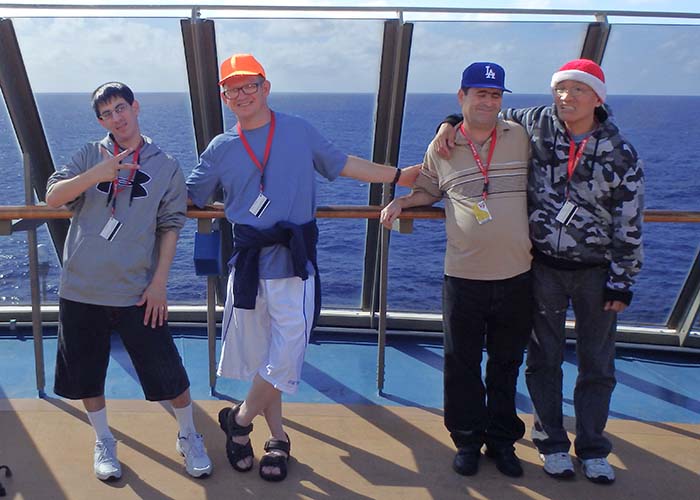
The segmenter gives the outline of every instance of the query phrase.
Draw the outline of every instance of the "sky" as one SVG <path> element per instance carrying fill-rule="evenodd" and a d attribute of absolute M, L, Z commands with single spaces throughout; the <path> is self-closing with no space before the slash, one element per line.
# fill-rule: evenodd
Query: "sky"
<path fill-rule="evenodd" d="M 183 6 L 172 11 L 124 11 L 117 8 L 120 2 L 107 0 L 100 3 L 115 7 L 106 14 L 93 11 L 42 11 L 42 18 L 23 17 L 29 12 L 36 16 L 36 11 L 7 10 L 0 7 L 0 16 L 12 18 L 32 86 L 35 92 L 88 92 L 103 82 L 115 79 L 125 81 L 137 91 L 187 91 L 187 82 L 179 18 L 190 16 L 189 4 L 179 0 L 167 2 Z M 477 59 L 497 62 L 506 68 L 508 87 L 519 93 L 548 93 L 550 75 L 567 60 L 578 58 L 588 22 L 594 21 L 592 16 L 567 17 L 508 15 L 408 14 L 403 19 L 414 24 L 408 92 L 450 93 L 456 91 L 462 69 Z M 286 92 L 377 92 L 383 21 L 375 19 L 226 19 L 220 16 L 234 14 L 230 11 L 203 11 L 203 17 L 215 19 L 219 61 L 233 53 L 252 52 L 265 67 L 274 90 Z M 610 18 L 612 28 L 603 64 L 610 94 L 663 94 L 700 95 L 700 20 L 664 19 L 651 26 L 648 19 Z M 700 2 L 693 0 L 641 0 L 595 1 L 591 0 L 435 1 L 293 2 L 274 0 L 258 4 L 386 7 L 387 11 L 371 16 L 395 16 L 396 7 L 444 7 L 601 10 L 684 12 L 700 13 Z M 206 4 L 253 4 L 257 2 L 206 0 Z M 127 0 L 120 3 L 139 4 L 150 2 Z M 160 19 L 124 16 L 167 16 Z M 85 0 L 74 0 L 72 4 L 92 4 Z"/>

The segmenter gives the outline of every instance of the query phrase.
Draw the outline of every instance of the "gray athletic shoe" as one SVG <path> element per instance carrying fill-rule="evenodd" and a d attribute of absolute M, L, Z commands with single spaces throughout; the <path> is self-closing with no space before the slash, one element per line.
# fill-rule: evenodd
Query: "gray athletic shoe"
<path fill-rule="evenodd" d="M 122 474 L 121 466 L 117 458 L 117 441 L 112 438 L 104 438 L 106 439 L 96 441 L 94 449 L 94 471 L 97 478 L 103 481 L 118 480 Z"/>
<path fill-rule="evenodd" d="M 177 451 L 185 458 L 185 464 L 187 473 L 194 477 L 198 477 L 207 476 L 211 474 L 213 467 L 204 445 L 202 435 L 197 433 L 192 432 L 185 437 L 178 435 L 176 446 Z"/>
<path fill-rule="evenodd" d="M 539 454 L 540 458 L 544 463 L 544 471 L 549 475 L 556 478 L 572 478 L 575 474 L 574 467 L 570 455 L 564 452 L 559 453 L 545 454 Z"/>
<path fill-rule="evenodd" d="M 613 469 L 605 457 L 600 458 L 586 459 L 580 459 L 586 478 L 595 483 L 602 484 L 609 484 L 615 481 L 615 474 Z"/>

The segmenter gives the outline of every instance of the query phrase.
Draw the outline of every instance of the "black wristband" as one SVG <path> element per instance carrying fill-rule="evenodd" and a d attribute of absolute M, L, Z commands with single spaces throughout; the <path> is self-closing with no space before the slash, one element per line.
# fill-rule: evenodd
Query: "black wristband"
<path fill-rule="evenodd" d="M 396 185 L 398 182 L 401 176 L 401 172 L 402 173 L 401 169 L 397 167 L 395 176 L 392 182 L 392 184 Z"/>

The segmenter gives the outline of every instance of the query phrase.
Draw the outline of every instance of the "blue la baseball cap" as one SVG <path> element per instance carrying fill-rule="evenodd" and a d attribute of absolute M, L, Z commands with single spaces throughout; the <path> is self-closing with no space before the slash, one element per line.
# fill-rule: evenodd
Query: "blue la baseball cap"
<path fill-rule="evenodd" d="M 490 62 L 474 62 L 463 71 L 461 84 L 461 88 L 467 88 L 471 87 L 482 88 L 492 88 L 499 89 L 505 92 L 512 92 L 504 86 L 505 76 L 505 70 L 498 64 Z"/>

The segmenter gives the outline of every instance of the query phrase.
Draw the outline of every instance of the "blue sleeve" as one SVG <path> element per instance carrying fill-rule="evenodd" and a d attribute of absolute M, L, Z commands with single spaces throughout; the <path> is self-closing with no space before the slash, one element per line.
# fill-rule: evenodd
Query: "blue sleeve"
<path fill-rule="evenodd" d="M 331 181 L 336 179 L 340 174 L 347 162 L 348 155 L 339 150 L 336 146 L 324 137 L 310 124 L 306 122 L 309 141 L 313 156 L 314 169 L 322 176 Z"/>
<path fill-rule="evenodd" d="M 201 154 L 198 165 L 192 171 L 186 180 L 187 192 L 188 196 L 196 206 L 202 208 L 208 203 L 216 188 L 220 180 L 217 167 L 217 162 L 213 159 L 214 153 L 211 145 Z"/>

